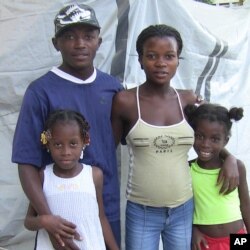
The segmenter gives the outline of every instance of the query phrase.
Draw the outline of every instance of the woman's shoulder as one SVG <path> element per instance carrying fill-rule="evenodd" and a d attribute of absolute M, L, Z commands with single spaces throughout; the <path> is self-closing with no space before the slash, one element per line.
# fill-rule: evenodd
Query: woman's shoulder
<path fill-rule="evenodd" d="M 181 99 L 181 100 L 185 106 L 189 104 L 195 104 L 197 101 L 197 96 L 192 89 L 176 89 Z"/>
<path fill-rule="evenodd" d="M 133 89 L 126 89 L 122 90 L 115 94 L 113 101 L 116 105 L 128 105 L 132 103 L 133 103 L 136 98 L 136 88 L 131 88 Z"/>
<path fill-rule="evenodd" d="M 137 87 L 133 87 L 135 88 L 125 89 L 124 89 L 117 93 L 116 95 L 127 96 L 131 95 L 135 95 Z"/>
<path fill-rule="evenodd" d="M 192 89 L 176 89 L 176 90 L 178 93 L 180 95 L 187 98 L 193 97 L 197 96 Z"/>

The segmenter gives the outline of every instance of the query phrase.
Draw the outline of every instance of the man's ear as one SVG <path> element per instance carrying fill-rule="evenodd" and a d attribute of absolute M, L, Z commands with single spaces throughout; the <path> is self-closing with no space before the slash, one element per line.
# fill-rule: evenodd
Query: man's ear
<path fill-rule="evenodd" d="M 52 40 L 53 45 L 56 50 L 59 51 L 59 49 L 57 45 L 57 38 L 53 37 Z"/>
<path fill-rule="evenodd" d="M 99 37 L 98 40 L 98 50 L 99 48 L 102 43 L 102 37 Z"/>

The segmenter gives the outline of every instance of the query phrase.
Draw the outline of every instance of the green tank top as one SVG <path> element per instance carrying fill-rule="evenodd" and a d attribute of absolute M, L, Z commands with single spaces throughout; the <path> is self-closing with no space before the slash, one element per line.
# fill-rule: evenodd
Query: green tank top
<path fill-rule="evenodd" d="M 242 219 L 240 208 L 240 201 L 238 195 L 238 189 L 236 189 L 232 192 L 226 195 L 219 194 L 220 186 L 216 186 L 216 184 L 220 168 L 216 169 L 204 169 L 200 167 L 196 162 L 191 164 L 191 172 L 193 188 L 194 198 L 194 205 L 195 207 L 193 220 L 193 224 L 205 225 L 209 225 L 222 224 L 231 222 Z"/>

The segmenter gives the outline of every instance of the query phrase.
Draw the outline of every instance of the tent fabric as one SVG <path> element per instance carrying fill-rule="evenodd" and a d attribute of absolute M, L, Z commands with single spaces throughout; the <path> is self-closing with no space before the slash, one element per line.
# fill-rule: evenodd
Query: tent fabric
<path fill-rule="evenodd" d="M 145 79 L 144 73 L 140 68 L 135 47 L 136 39 L 141 30 L 151 24 L 164 23 L 172 26 L 179 30 L 183 38 L 184 46 L 181 61 L 176 75 L 172 81 L 172 85 L 177 88 L 192 89 L 205 97 L 207 101 L 219 103 L 229 108 L 233 106 L 240 106 L 244 108 L 244 118 L 239 122 L 233 125 L 231 138 L 227 146 L 230 152 L 246 164 L 248 172 L 248 183 L 250 179 L 250 135 L 246 126 L 250 121 L 250 99 L 248 95 L 250 91 L 250 0 L 244 1 L 244 6 L 227 8 L 222 6 L 213 6 L 190 0 L 163 1 L 159 0 L 80 0 L 76 1 L 56 0 L 52 1 L 48 0 L 9 0 L 0 1 L 0 129 L 0 164 L 0 247 L 8 249 L 32 249 L 33 245 L 34 234 L 24 229 L 23 221 L 27 207 L 27 201 L 20 184 L 16 164 L 11 163 L 11 152 L 13 135 L 23 95 L 29 83 L 56 65 L 60 64 L 61 56 L 53 47 L 51 40 L 54 33 L 53 19 L 58 10 L 68 3 L 75 2 L 88 4 L 94 8 L 101 27 L 101 34 L 103 41 L 95 60 L 95 65 L 103 71 L 110 73 L 120 79 L 125 88 L 130 88 L 142 83 Z M 127 154 L 121 153 L 121 169 L 126 169 Z M 124 190 L 122 187 L 121 192 L 122 202 L 124 202 Z M 191 150 L 190 157 L 195 156 Z M 123 187 L 125 181 L 121 178 Z"/>

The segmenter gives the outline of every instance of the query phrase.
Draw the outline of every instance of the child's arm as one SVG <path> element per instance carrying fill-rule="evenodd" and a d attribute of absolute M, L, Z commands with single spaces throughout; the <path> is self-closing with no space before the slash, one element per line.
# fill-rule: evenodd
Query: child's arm
<path fill-rule="evenodd" d="M 193 225 L 192 234 L 192 250 L 201 250 L 201 246 L 205 246 L 203 247 L 208 248 L 208 245 L 206 240 L 203 235 L 200 231 L 196 225 Z"/>
<path fill-rule="evenodd" d="M 102 195 L 103 185 L 103 174 L 101 169 L 97 167 L 92 167 L 94 184 L 95 184 L 97 200 L 99 209 L 99 215 L 103 233 L 105 242 L 109 250 L 119 250 L 119 248 L 114 237 L 112 230 L 105 214 L 104 208 Z"/>
<path fill-rule="evenodd" d="M 238 161 L 237 160 L 240 177 L 240 181 L 238 189 L 239 193 L 240 203 L 240 207 L 243 219 L 247 232 L 248 233 L 250 233 L 250 200 L 248 186 L 246 176 L 246 169 L 243 163 L 244 162 Z"/>
<path fill-rule="evenodd" d="M 223 165 L 219 173 L 218 180 L 217 178 L 217 182 L 218 186 L 221 182 L 222 183 L 221 190 L 220 188 L 220 193 L 227 194 L 233 191 L 239 184 L 239 174 L 238 169 L 237 162 L 236 158 L 232 155 L 224 148 L 221 153 L 220 156 L 224 161 Z"/>

